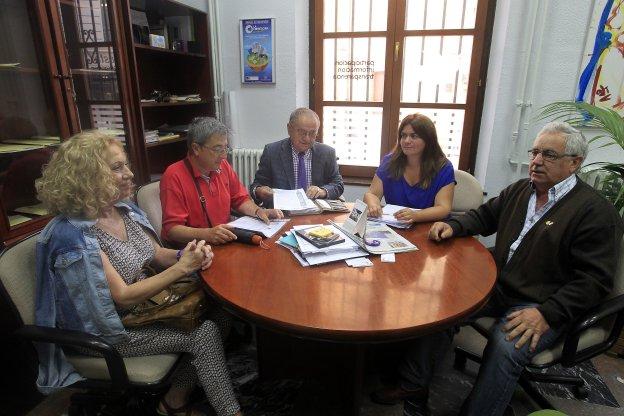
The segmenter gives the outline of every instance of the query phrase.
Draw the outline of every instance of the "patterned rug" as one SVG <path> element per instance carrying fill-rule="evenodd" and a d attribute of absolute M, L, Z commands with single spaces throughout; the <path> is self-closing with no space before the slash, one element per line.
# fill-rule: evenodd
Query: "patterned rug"
<path fill-rule="evenodd" d="M 302 381 L 285 379 L 279 380 L 259 381 L 257 361 L 255 348 L 243 345 L 227 353 L 227 365 L 231 375 L 233 384 L 243 411 L 246 416 L 285 416 L 292 415 L 295 399 L 303 383 Z"/>
<path fill-rule="evenodd" d="M 601 377 L 596 369 L 590 361 L 585 361 L 579 365 L 571 368 L 567 368 L 557 365 L 541 371 L 544 374 L 575 375 L 583 379 L 588 390 L 588 397 L 582 401 L 590 403 L 619 408 L 619 404 Z M 547 383 L 534 383 L 536 387 L 542 394 L 567 399 L 575 399 L 571 390 L 563 385 Z"/>
<path fill-rule="evenodd" d="M 227 352 L 227 363 L 234 387 L 245 415 L 254 416 L 285 416 L 299 413 L 295 407 L 295 402 L 301 404 L 301 397 L 297 398 L 297 394 L 314 396 L 313 403 L 325 408 L 318 400 L 323 400 L 324 394 L 316 394 L 322 391 L 322 387 L 309 382 L 305 383 L 301 380 L 291 380 L 259 381 L 258 376 L 258 367 L 255 348 L 246 344 L 241 344 Z M 454 415 L 472 388 L 478 368 L 477 364 L 469 364 L 464 372 L 452 369 L 452 354 L 448 354 L 432 382 L 429 404 L 433 415 Z M 585 380 L 589 395 L 583 402 L 619 408 L 619 404 L 591 362 L 587 361 L 581 365 L 573 368 L 564 368 L 556 366 L 544 371 L 550 374 L 576 374 Z M 575 399 L 571 391 L 566 387 L 554 384 L 534 383 L 538 390 L 544 395 L 570 399 Z"/>
<path fill-rule="evenodd" d="M 448 354 L 441 366 L 440 371 L 434 377 L 430 391 L 430 398 L 429 403 L 433 415 L 452 415 L 456 413 L 471 390 L 475 380 L 478 369 L 478 365 L 469 361 L 465 371 L 458 371 L 452 367 L 452 360 L 453 354 Z M 575 374 L 583 378 L 588 390 L 588 397 L 580 401 L 588 403 L 619 408 L 619 404 L 591 362 L 586 360 L 582 365 L 571 368 L 564 368 L 560 366 L 555 366 L 543 371 L 549 374 L 564 374 L 568 375 Z M 534 383 L 535 387 L 548 398 L 548 396 L 577 400 L 570 389 L 562 385 L 547 383 Z"/>

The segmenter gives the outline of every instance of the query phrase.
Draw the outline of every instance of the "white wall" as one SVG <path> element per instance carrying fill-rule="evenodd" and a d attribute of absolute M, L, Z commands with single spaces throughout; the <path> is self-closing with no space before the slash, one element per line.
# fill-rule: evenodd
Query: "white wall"
<path fill-rule="evenodd" d="M 526 176 L 526 164 L 519 172 L 509 160 L 515 158 L 527 162 L 525 153 L 539 129 L 546 122 L 533 120 L 540 107 L 555 100 L 568 100 L 574 98 L 585 42 L 586 30 L 594 5 L 593 0 L 498 0 L 489 63 L 475 174 L 490 196 L 496 195 L 504 187 L 518 178 Z M 260 148 L 267 143 L 287 136 L 285 126 L 289 112 L 296 107 L 308 105 L 308 22 L 308 0 L 233 0 L 227 1 L 217 0 L 220 31 L 224 90 L 235 92 L 239 124 L 235 146 Z M 240 82 L 238 19 L 248 17 L 275 17 L 277 29 L 277 84 L 269 86 L 242 86 Z M 610 148 L 590 151 L 589 162 L 597 160 L 624 160 L 624 155 Z M 516 130 L 517 108 L 516 101 L 526 105 L 515 148 L 512 140 L 512 133 Z M 361 196 L 366 187 L 347 186 L 345 193 L 348 200 Z M 521 94 L 520 87 L 525 76 L 523 68 L 528 58 L 529 63 L 525 95 Z M 537 7 L 537 19 L 533 19 L 532 7 Z M 540 19 L 544 20 L 543 31 L 540 36 Z M 530 37 L 533 32 L 532 44 L 526 44 Z"/>
<path fill-rule="evenodd" d="M 217 0 L 217 10 L 220 28 L 221 56 L 223 83 L 223 91 L 234 91 L 234 110 L 238 113 L 233 142 L 236 147 L 245 147 L 260 148 L 273 141 L 287 137 L 286 126 L 289 115 L 295 108 L 308 105 L 308 85 L 309 75 L 308 40 L 309 36 L 308 7 L 308 0 L 273 0 L 251 1 L 239 0 L 221 1 Z M 276 18 L 276 53 L 275 57 L 276 83 L 272 85 L 242 85 L 240 71 L 239 18 Z"/>
<path fill-rule="evenodd" d="M 490 196 L 494 196 L 509 183 L 527 175 L 526 163 L 519 172 L 514 164 L 509 162 L 510 158 L 526 161 L 525 151 L 529 148 L 535 136 L 546 121 L 535 120 L 541 106 L 557 100 L 570 100 L 574 98 L 581 69 L 581 60 L 584 50 L 587 29 L 595 2 L 586 0 L 535 0 L 526 1 L 498 0 L 490 57 L 486 91 L 475 174 Z M 521 95 L 519 89 L 523 82 L 523 65 L 528 49 L 524 44 L 524 36 L 531 27 L 531 5 L 533 1 L 539 4 L 535 33 L 531 49 L 529 75 L 526 84 L 526 95 Z M 599 149 L 594 145 L 586 162 L 601 160 L 624 160 L 624 155 L 613 149 Z M 514 147 L 511 134 L 517 129 L 514 116 L 517 109 L 517 102 L 528 104 L 519 133 L 518 144 Z M 539 18 L 544 18 L 543 36 L 539 36 Z M 589 138 L 596 134 L 591 131 L 585 131 Z"/>

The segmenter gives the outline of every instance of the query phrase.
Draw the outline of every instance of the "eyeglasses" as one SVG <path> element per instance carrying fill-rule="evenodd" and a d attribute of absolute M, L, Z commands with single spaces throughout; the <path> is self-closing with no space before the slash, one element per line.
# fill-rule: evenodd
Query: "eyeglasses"
<path fill-rule="evenodd" d="M 401 140 L 404 140 L 408 138 L 408 136 L 411 140 L 415 140 L 421 137 L 416 133 L 400 133 L 400 135 L 399 136 Z"/>
<path fill-rule="evenodd" d="M 529 149 L 528 152 L 528 156 L 530 160 L 534 160 L 541 153 L 543 160 L 553 162 L 564 157 L 576 157 L 576 154 L 559 154 L 553 150 L 547 149 L 542 150 L 538 149 Z"/>
<path fill-rule="evenodd" d="M 301 136 L 306 137 L 306 136 L 310 138 L 316 138 L 318 131 L 319 130 L 307 130 L 299 128 L 296 128 L 296 130 L 297 134 Z"/>
<path fill-rule="evenodd" d="M 222 146 L 210 147 L 204 146 L 206 145 L 202 145 L 200 146 L 206 148 L 215 154 L 221 155 L 222 154 L 231 154 L 232 152 L 232 148 L 228 146 L 224 147 Z"/>

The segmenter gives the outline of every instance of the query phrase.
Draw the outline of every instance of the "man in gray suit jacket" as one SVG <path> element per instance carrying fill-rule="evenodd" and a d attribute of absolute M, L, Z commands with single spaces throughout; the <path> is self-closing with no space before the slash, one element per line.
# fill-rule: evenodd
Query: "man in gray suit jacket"
<path fill-rule="evenodd" d="M 343 192 L 344 188 L 343 181 L 338 169 L 335 151 L 332 147 L 315 141 L 320 124 L 318 116 L 315 112 L 307 108 L 299 108 L 292 112 L 287 126 L 289 138 L 271 143 L 265 146 L 254 180 L 249 189 L 251 195 L 257 202 L 272 206 L 273 188 L 282 189 L 305 189 L 308 197 L 313 199 L 318 198 L 337 199 Z"/>

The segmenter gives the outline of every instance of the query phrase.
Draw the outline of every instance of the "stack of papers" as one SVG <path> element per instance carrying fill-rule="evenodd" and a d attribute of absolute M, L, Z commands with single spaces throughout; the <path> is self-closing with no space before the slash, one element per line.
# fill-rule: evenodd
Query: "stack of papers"
<path fill-rule="evenodd" d="M 275 209 L 279 209 L 288 212 L 289 215 L 296 215 L 317 214 L 323 211 L 311 200 L 307 197 L 305 191 L 302 189 L 291 190 L 277 189 L 273 189 L 274 192 L 273 197 L 273 205 Z"/>
<path fill-rule="evenodd" d="M 397 228 L 406 229 L 411 227 L 412 223 L 397 220 L 394 216 L 396 212 L 407 207 L 390 204 L 388 204 L 383 207 L 382 216 L 380 217 L 369 217 L 369 221 L 373 221 L 382 223 L 387 224 L 393 227 Z M 412 208 L 407 208 L 410 209 L 417 210 Z"/>
<path fill-rule="evenodd" d="M 322 226 L 320 223 L 314 225 L 304 225 L 296 226 L 277 242 L 280 245 L 287 248 L 303 266 L 322 264 L 351 258 L 368 256 L 368 253 L 360 248 L 357 244 L 336 227 L 332 225 L 322 225 L 328 228 L 345 240 L 338 244 L 320 248 L 315 246 L 296 233 L 297 230 L 301 231 L 307 229 Z"/>
<path fill-rule="evenodd" d="M 196 102 L 201 101 L 200 94 L 191 94 L 187 95 L 171 95 L 170 97 L 170 101 L 173 102 L 183 101 L 192 102 Z"/>

